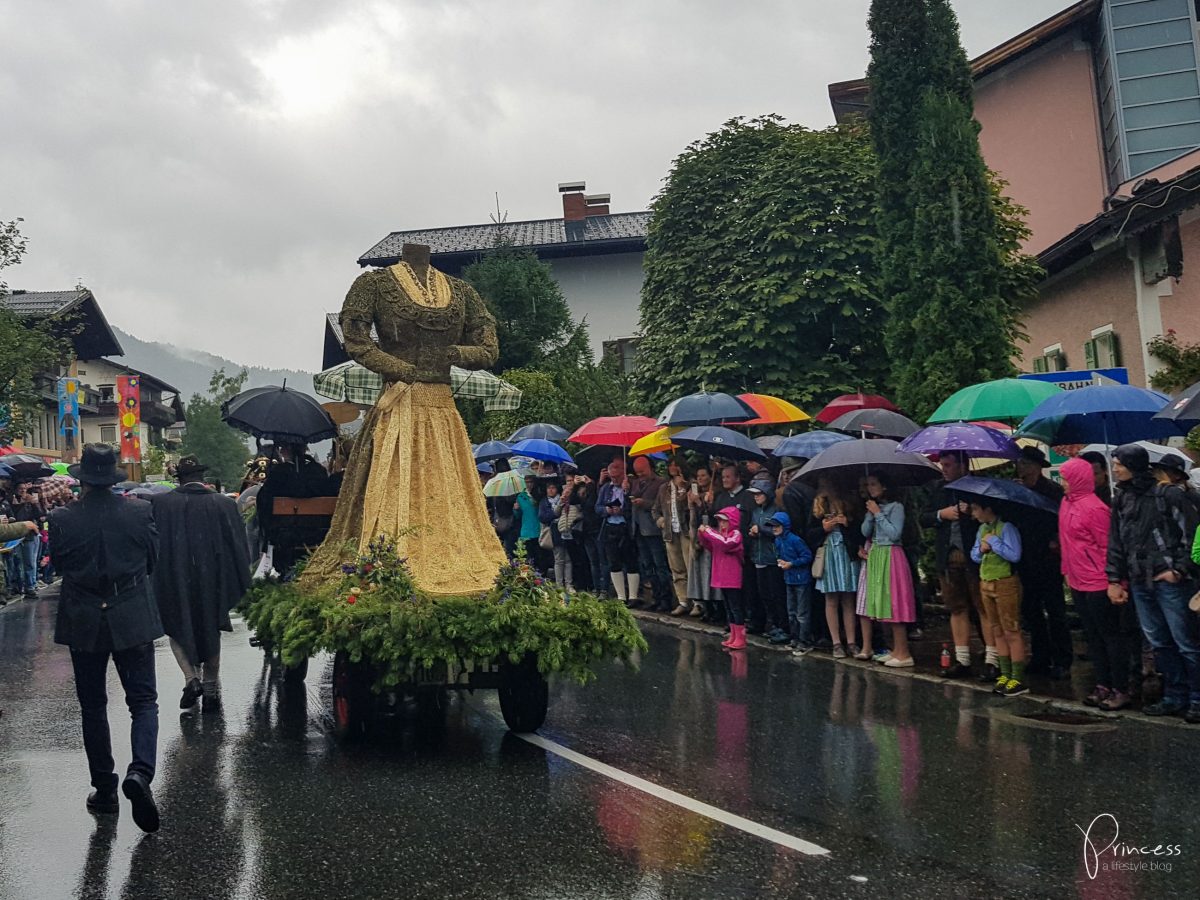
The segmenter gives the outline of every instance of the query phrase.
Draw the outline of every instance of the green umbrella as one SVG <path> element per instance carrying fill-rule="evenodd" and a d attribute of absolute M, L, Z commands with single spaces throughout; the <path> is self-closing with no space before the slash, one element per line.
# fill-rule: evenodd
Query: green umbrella
<path fill-rule="evenodd" d="M 959 390 L 942 403 L 928 419 L 929 424 L 953 422 L 999 421 L 1013 423 L 1020 422 L 1042 401 L 1061 393 L 1061 389 L 1055 384 L 1032 379 L 1005 378 L 970 386 Z"/>

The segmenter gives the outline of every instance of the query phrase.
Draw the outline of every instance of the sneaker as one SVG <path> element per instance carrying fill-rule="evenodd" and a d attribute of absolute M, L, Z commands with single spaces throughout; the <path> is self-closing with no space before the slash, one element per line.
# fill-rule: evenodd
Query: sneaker
<path fill-rule="evenodd" d="M 1101 707 L 1104 702 L 1110 697 L 1113 692 L 1108 688 L 1097 684 L 1092 693 L 1083 699 L 1083 703 L 1090 707 Z"/>
<path fill-rule="evenodd" d="M 1009 679 L 1003 692 L 1004 696 L 1009 697 L 1017 696 L 1029 692 L 1028 686 L 1015 679 Z"/>
<path fill-rule="evenodd" d="M 1185 721 L 1190 724 L 1200 724 L 1200 701 L 1192 701 L 1189 706 L 1187 711 L 1184 716 Z"/>
<path fill-rule="evenodd" d="M 1005 694 L 1007 689 L 1009 680 L 1007 676 L 1001 675 L 996 679 L 993 689 L 993 693 L 1000 694 Z"/>
<path fill-rule="evenodd" d="M 1188 705 L 1181 701 L 1168 698 L 1164 698 L 1157 703 L 1152 704 L 1143 708 L 1143 712 L 1147 715 L 1156 717 L 1161 716 L 1176 716 L 1183 713 L 1188 709 Z"/>
<path fill-rule="evenodd" d="M 847 657 L 847 648 L 842 644 L 834 644 L 832 650 L 832 656 L 836 659 L 843 659 Z"/>
<path fill-rule="evenodd" d="M 891 651 L 886 650 L 875 653 L 871 658 L 875 662 L 881 664 L 885 664 L 893 658 Z"/>
<path fill-rule="evenodd" d="M 812 650 L 812 646 L 804 643 L 798 643 L 792 651 L 792 657 L 802 657 L 808 654 Z"/>
<path fill-rule="evenodd" d="M 767 634 L 768 642 L 774 645 L 786 644 L 791 641 L 790 635 L 781 629 L 777 628 Z"/>
<path fill-rule="evenodd" d="M 985 664 L 979 676 L 980 681 L 985 683 L 989 682 L 993 682 L 1001 675 L 998 666 L 994 663 L 985 663 Z"/>

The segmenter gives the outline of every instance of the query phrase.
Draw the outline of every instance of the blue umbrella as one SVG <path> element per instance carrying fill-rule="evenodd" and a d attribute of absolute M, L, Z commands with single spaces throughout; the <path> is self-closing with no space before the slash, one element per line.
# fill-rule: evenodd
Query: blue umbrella
<path fill-rule="evenodd" d="M 759 413 L 743 400 L 725 393 L 715 392 L 700 392 L 674 400 L 665 408 L 656 420 L 659 426 L 673 426 L 678 427 L 712 425 L 723 423 L 745 422 L 759 417 Z"/>
<path fill-rule="evenodd" d="M 550 440 L 533 438 L 522 440 L 512 445 L 511 450 L 511 455 L 525 457 L 541 461 L 574 465 L 572 457 L 564 450 Z"/>
<path fill-rule="evenodd" d="M 956 452 L 968 457 L 997 458 L 1015 460 L 1020 456 L 1019 448 L 1011 438 L 996 429 L 976 424 L 963 423 L 929 425 L 906 438 L 899 445 L 899 451 L 926 454 Z"/>
<path fill-rule="evenodd" d="M 487 462 L 502 459 L 508 459 L 513 455 L 513 451 L 509 445 L 500 441 L 489 441 L 478 445 L 473 454 L 474 459 L 478 462 Z"/>
<path fill-rule="evenodd" d="M 753 441 L 745 435 L 727 428 L 716 426 L 703 426 L 684 429 L 671 437 L 672 442 L 681 447 L 724 459 L 759 460 L 766 460 L 767 456 Z"/>
<path fill-rule="evenodd" d="M 477 471 L 481 474 L 491 476 L 495 474 L 495 470 L 494 466 L 486 462 L 477 463 Z"/>
<path fill-rule="evenodd" d="M 788 437 L 776 447 L 773 452 L 776 457 L 788 456 L 807 459 L 811 459 L 827 448 L 837 443 L 854 440 L 851 436 L 843 433 L 823 430 L 818 430 L 807 433 Z"/>
<path fill-rule="evenodd" d="M 1117 445 L 1144 439 L 1161 439 L 1186 434 L 1187 427 L 1169 420 L 1153 418 L 1170 401 L 1167 396 L 1158 392 L 1127 385 L 1100 385 L 1062 392 L 1041 402 L 1018 427 L 1017 436 L 1030 436 L 1051 445 L 1101 443 Z"/>
<path fill-rule="evenodd" d="M 1026 487 L 1019 482 L 975 476 L 964 476 L 949 484 L 948 489 L 968 497 L 985 498 L 1005 504 L 1021 506 L 1052 514 L 1058 514 L 1058 507 L 1052 500 Z"/>
<path fill-rule="evenodd" d="M 518 428 L 507 440 L 511 443 L 532 439 L 558 442 L 567 440 L 571 434 L 565 429 L 556 425 L 545 423 L 534 423 Z"/>

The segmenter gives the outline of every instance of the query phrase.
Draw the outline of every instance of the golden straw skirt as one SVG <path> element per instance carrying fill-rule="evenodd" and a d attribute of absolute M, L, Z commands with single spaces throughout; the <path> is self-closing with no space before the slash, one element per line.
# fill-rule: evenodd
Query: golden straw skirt
<path fill-rule="evenodd" d="M 487 592 L 506 558 L 489 518 L 468 436 L 447 384 L 414 383 L 388 386 L 368 415 L 349 458 L 331 529 L 324 543 L 312 554 L 300 583 L 337 581 L 348 545 L 362 554 L 377 535 L 396 536 L 400 557 L 406 557 L 416 582 L 423 591 L 440 596 L 464 596 Z"/>

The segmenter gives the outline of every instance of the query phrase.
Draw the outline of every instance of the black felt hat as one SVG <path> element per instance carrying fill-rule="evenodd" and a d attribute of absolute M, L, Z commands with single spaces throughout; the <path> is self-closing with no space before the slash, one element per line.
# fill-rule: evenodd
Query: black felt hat
<path fill-rule="evenodd" d="M 113 447 L 103 444 L 87 444 L 83 449 L 80 463 L 68 467 L 69 474 L 84 484 L 99 486 L 111 486 L 126 480 L 127 472 L 119 466 L 117 455 Z"/>

